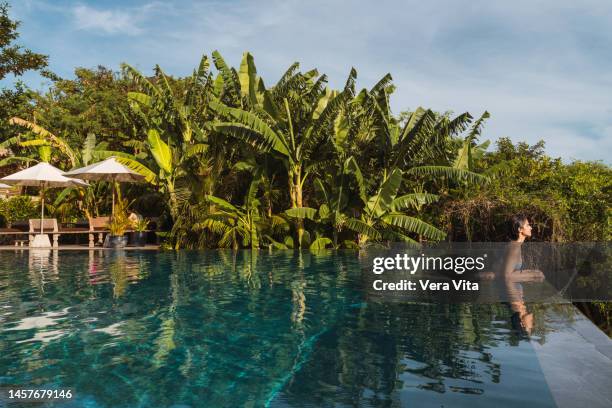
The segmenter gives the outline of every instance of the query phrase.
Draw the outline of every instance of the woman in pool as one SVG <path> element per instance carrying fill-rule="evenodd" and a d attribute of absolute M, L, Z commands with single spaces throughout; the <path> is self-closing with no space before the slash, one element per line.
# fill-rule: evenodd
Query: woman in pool
<path fill-rule="evenodd" d="M 539 270 L 525 269 L 523 264 L 521 248 L 526 239 L 531 238 L 532 234 L 532 228 L 527 217 L 521 214 L 517 214 L 510 219 L 510 242 L 506 250 L 503 263 L 498 273 L 486 272 L 479 274 L 479 277 L 486 280 L 497 279 L 501 285 L 501 289 L 505 295 L 501 297 L 508 299 L 510 307 L 513 313 L 512 318 L 512 323 L 515 328 L 527 334 L 531 333 L 534 323 L 532 313 L 528 313 L 524 300 L 522 282 L 540 282 L 544 280 L 544 274 Z"/>
<path fill-rule="evenodd" d="M 528 334 L 532 331 L 534 324 L 533 314 L 528 312 L 524 300 L 521 282 L 528 282 L 541 281 L 545 278 L 543 274 L 540 270 L 524 269 L 521 248 L 524 241 L 532 236 L 532 228 L 527 217 L 521 213 L 513 216 L 510 222 L 510 236 L 511 240 L 506 254 L 504 267 L 502 271 L 505 290 L 510 303 L 510 307 L 513 312 L 512 318 L 512 323 L 514 327 Z"/>
<path fill-rule="evenodd" d="M 540 281 L 544 279 L 544 275 L 540 270 L 534 269 L 525 269 L 522 261 L 521 246 L 524 241 L 532 236 L 532 228 L 526 215 L 519 214 L 512 217 L 511 222 L 511 228 L 510 233 L 511 241 L 508 249 L 504 271 L 505 277 L 513 277 L 517 282 L 524 281 Z"/>

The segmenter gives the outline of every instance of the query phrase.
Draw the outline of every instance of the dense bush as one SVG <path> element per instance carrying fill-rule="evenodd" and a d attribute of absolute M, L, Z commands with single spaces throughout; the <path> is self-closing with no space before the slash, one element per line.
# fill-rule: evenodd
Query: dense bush
<path fill-rule="evenodd" d="M 30 196 L 15 196 L 4 200 L 0 200 L 0 215 L 3 225 L 9 228 L 14 221 L 27 220 L 31 218 L 38 218 L 40 217 L 39 213 L 40 209 L 36 202 L 34 202 Z"/>
<path fill-rule="evenodd" d="M 601 163 L 576 161 L 565 165 L 560 159 L 553 159 L 545 154 L 543 141 L 531 147 L 524 143 L 513 144 L 507 139 L 499 139 L 496 151 L 484 154 L 476 164 L 477 170 L 492 175 L 491 182 L 484 186 L 468 187 L 463 194 L 452 197 L 446 201 L 441 215 L 452 240 L 491 241 L 507 241 L 506 221 L 514 214 L 521 212 L 529 216 L 534 226 L 534 240 L 566 242 L 579 241 L 609 241 L 612 236 L 612 168 Z"/>

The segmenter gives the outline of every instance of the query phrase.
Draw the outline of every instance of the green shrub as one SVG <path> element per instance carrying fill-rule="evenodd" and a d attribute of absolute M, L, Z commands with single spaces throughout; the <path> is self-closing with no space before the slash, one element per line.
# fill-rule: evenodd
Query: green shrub
<path fill-rule="evenodd" d="M 5 200 L 0 200 L 0 215 L 2 218 L 5 226 L 10 227 L 13 222 L 20 220 L 27 220 L 31 218 L 39 217 L 39 213 L 40 209 L 38 204 L 32 201 L 31 196 L 15 196 Z"/>

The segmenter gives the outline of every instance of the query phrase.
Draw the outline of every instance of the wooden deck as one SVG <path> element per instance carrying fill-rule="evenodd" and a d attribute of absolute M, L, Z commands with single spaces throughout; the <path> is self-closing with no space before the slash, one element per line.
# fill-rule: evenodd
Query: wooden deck
<path fill-rule="evenodd" d="M 63 245 L 59 243 L 59 239 L 62 235 L 77 237 L 86 235 L 88 240 L 87 249 L 94 249 L 102 245 L 105 236 L 111 232 L 107 229 L 93 229 L 78 227 L 71 227 L 59 229 L 45 229 L 43 233 L 49 236 L 52 242 L 52 248 L 71 249 L 74 247 L 79 248 L 78 239 L 76 244 Z M 0 237 L 13 237 L 13 245 L 0 245 L 0 248 L 9 247 L 20 248 L 28 246 L 29 242 L 33 240 L 34 236 L 39 234 L 38 229 L 25 231 L 12 228 L 0 228 Z M 144 230 L 145 233 L 153 233 L 158 232 L 155 230 Z M 137 231 L 129 228 L 126 233 L 132 233 Z"/>

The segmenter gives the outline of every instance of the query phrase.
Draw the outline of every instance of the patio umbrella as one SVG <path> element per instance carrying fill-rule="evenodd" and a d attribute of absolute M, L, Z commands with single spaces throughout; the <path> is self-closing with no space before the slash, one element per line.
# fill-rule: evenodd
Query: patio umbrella
<path fill-rule="evenodd" d="M 0 179 L 1 182 L 11 185 L 29 186 L 33 186 L 41 188 L 41 229 L 40 233 L 43 234 L 44 206 L 44 189 L 51 187 L 86 186 L 89 184 L 81 180 L 70 178 L 65 176 L 63 171 L 45 162 L 41 162 L 36 165 L 7 176 Z"/>
<path fill-rule="evenodd" d="M 115 193 L 115 182 L 141 182 L 145 180 L 145 177 L 129 168 L 120 162 L 113 156 L 105 160 L 80 168 L 72 170 L 66 173 L 67 176 L 84 180 L 99 181 L 110 181 L 113 183 L 112 198 L 112 207 L 111 218 L 114 213 Z"/>

